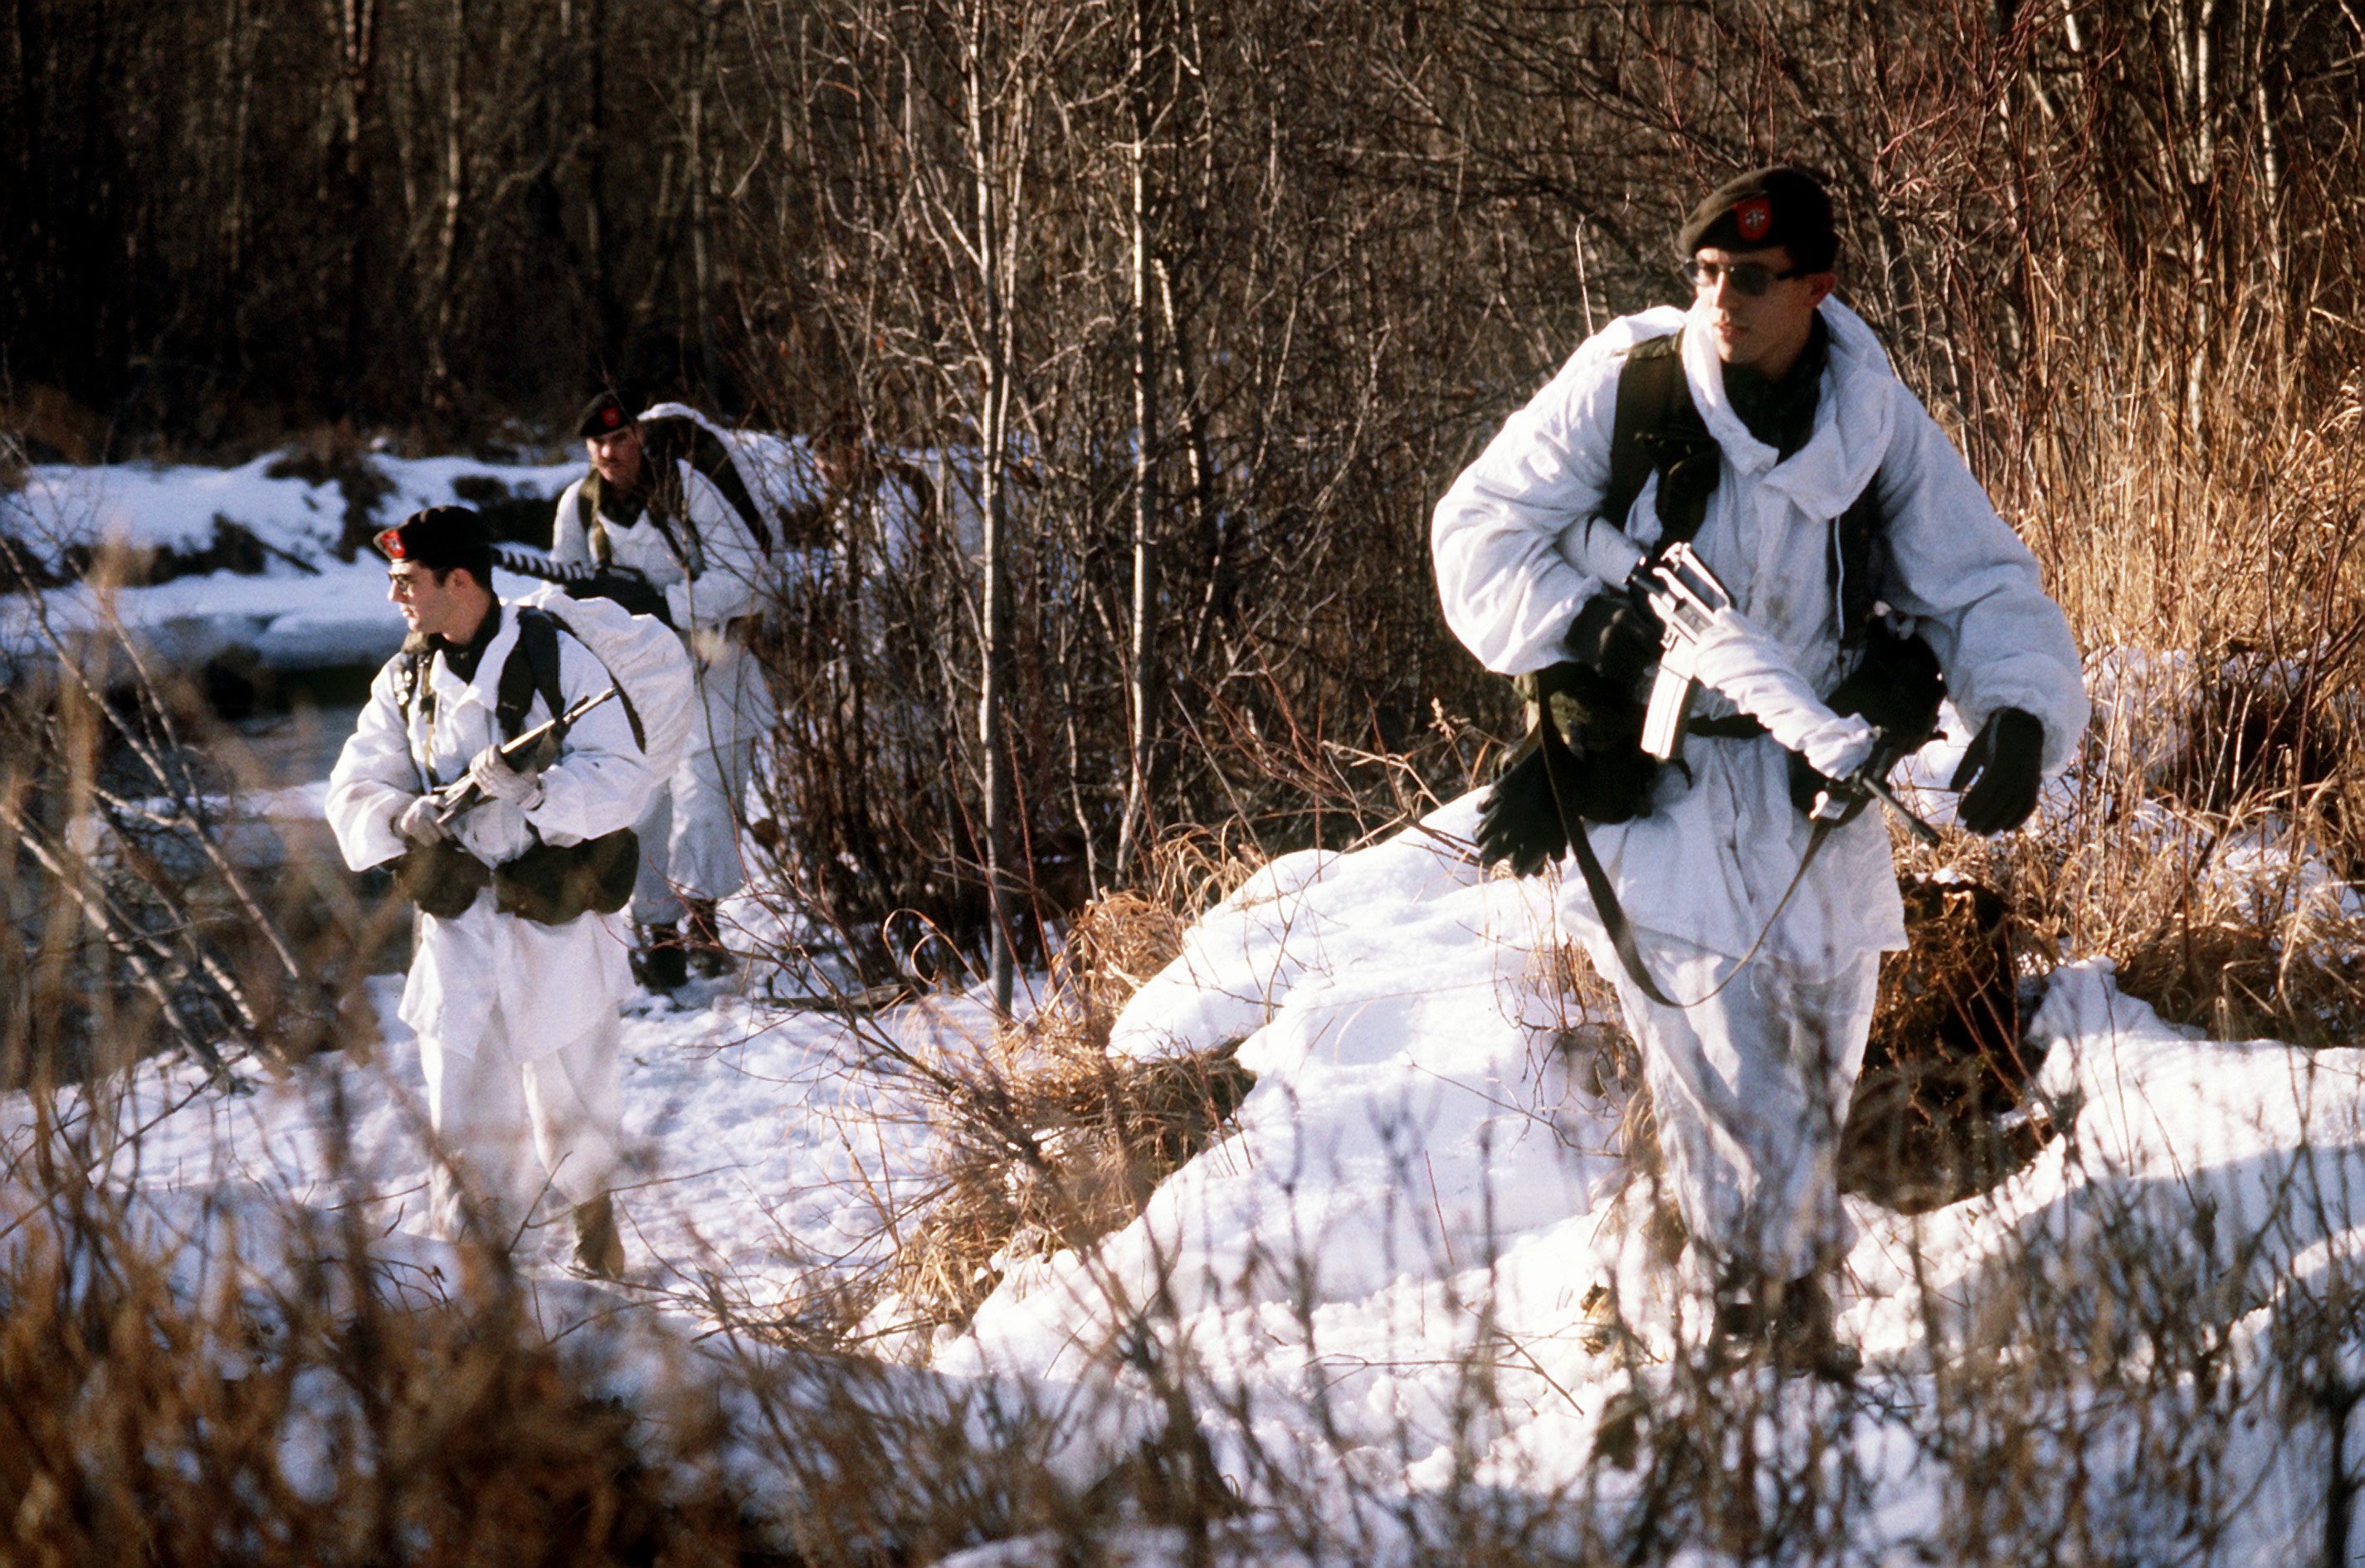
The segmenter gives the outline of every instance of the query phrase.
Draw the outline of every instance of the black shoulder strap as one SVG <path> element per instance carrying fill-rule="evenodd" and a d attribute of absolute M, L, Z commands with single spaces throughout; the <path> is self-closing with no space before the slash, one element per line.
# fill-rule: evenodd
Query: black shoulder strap
<path fill-rule="evenodd" d="M 432 702 L 432 693 L 427 683 L 430 653 L 407 646 L 397 656 L 400 663 L 396 680 L 398 711 L 402 720 L 406 749 L 425 787 L 431 790 L 435 787 L 433 779 L 413 746 L 411 725 L 422 700 Z"/>
<path fill-rule="evenodd" d="M 521 731 L 533 697 L 539 693 L 549 714 L 555 716 L 566 710 L 560 684 L 560 656 L 556 640 L 558 625 L 554 616 L 529 605 L 515 611 L 519 637 L 500 672 L 496 689 L 495 716 L 504 741 L 514 739 Z"/>
<path fill-rule="evenodd" d="M 1643 342 L 1630 352 L 1619 377 L 1609 457 L 1610 473 L 1601 515 L 1620 526 L 1652 472 L 1660 473 L 1659 513 L 1664 543 L 1687 541 L 1698 533 L 1720 467 L 1717 448 L 1691 398 L 1681 359 L 1682 331 Z"/>
<path fill-rule="evenodd" d="M 555 717 L 566 710 L 560 682 L 560 652 L 557 639 L 560 632 L 582 641 L 561 618 L 540 607 L 528 606 L 518 609 L 519 638 L 500 673 L 496 694 L 496 714 L 504 740 L 512 739 L 521 732 L 533 696 L 539 692 L 549 714 Z M 646 750 L 644 724 L 622 681 L 616 681 L 617 699 L 624 710 L 636 745 Z"/>
<path fill-rule="evenodd" d="M 426 676 L 429 655 L 422 651 L 407 647 L 398 656 L 401 661 L 401 667 L 398 675 L 398 707 L 407 723 L 416 711 L 422 694 L 426 691 Z"/>
<path fill-rule="evenodd" d="M 1833 523 L 1826 572 L 1834 598 L 1843 642 L 1859 642 L 1874 620 L 1891 566 L 1886 521 L 1878 499 L 1879 476 L 1877 471 L 1860 494 Z"/>
<path fill-rule="evenodd" d="M 644 448 L 659 461 L 689 460 L 693 469 L 713 484 L 731 506 L 744 518 L 759 548 L 768 554 L 772 547 L 772 532 L 749 491 L 728 448 L 721 437 L 701 422 L 685 415 L 670 415 L 643 421 Z M 685 514 L 684 526 L 692 526 Z"/>

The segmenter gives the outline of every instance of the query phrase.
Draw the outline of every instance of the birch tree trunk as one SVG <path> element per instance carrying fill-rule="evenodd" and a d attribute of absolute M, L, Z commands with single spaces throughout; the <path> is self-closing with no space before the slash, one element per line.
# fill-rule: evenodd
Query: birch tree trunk
<path fill-rule="evenodd" d="M 366 232 L 370 206 L 368 154 L 364 140 L 375 76 L 380 0 L 330 0 L 331 26 L 335 28 L 337 69 L 335 90 L 340 142 L 338 206 L 343 219 L 339 235 L 344 286 L 342 346 L 345 358 L 336 379 L 353 399 L 364 359 L 371 294 Z"/>
<path fill-rule="evenodd" d="M 1129 157 L 1131 183 L 1129 208 L 1135 449 L 1131 529 L 1132 586 L 1128 694 L 1128 784 L 1116 858 L 1118 876 L 1131 875 L 1149 831 L 1153 738 L 1158 725 L 1159 673 L 1155 648 L 1157 585 L 1156 528 L 1162 506 L 1158 472 L 1161 437 L 1159 400 L 1160 367 L 1149 190 L 1151 143 L 1158 128 L 1149 83 L 1157 0 L 1135 0 L 1128 93 L 1133 135 Z"/>
<path fill-rule="evenodd" d="M 1011 343 L 1009 224 L 1014 219 L 1018 158 L 994 102 L 998 90 L 992 77 L 993 9 L 988 0 L 977 0 L 968 19 L 962 73 L 974 186 L 971 251 L 982 315 L 979 484 L 983 530 L 981 592 L 979 740 L 983 775 L 983 858 L 991 924 L 990 973 L 995 1011 L 1007 1015 L 1014 991 L 1014 932 L 1019 911 L 1011 862 L 1014 797 L 1010 751 L 1004 723 L 1011 630 L 1009 603 L 1006 474 L 1012 364 Z M 1001 188 L 1006 167 L 1014 188 L 1006 204 Z"/>

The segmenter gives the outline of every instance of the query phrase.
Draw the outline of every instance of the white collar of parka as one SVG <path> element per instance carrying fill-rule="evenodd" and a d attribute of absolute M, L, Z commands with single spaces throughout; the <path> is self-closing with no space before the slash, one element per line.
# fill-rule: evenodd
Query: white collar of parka
<path fill-rule="evenodd" d="M 457 704 L 475 703 L 490 712 L 496 705 L 499 678 L 519 635 L 517 609 L 514 604 L 503 601 L 501 623 L 478 660 L 474 678 L 465 681 L 450 668 L 440 654 L 429 662 L 429 678 L 439 711 L 452 711 Z"/>
<path fill-rule="evenodd" d="M 1829 331 L 1829 349 L 1812 434 L 1806 445 L 1778 465 L 1777 451 L 1749 433 L 1728 399 L 1710 330 L 1697 310 L 1688 320 L 1682 353 L 1687 383 L 1704 421 L 1738 473 L 1785 497 L 1810 515 L 1838 516 L 1869 486 L 1889 444 L 1895 418 L 1898 383 L 1885 351 L 1863 319 L 1833 297 L 1818 307 Z"/>

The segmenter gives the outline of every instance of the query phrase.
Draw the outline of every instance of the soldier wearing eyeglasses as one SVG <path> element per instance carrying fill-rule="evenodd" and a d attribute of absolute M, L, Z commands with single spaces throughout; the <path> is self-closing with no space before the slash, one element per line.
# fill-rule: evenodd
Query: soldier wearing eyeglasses
<path fill-rule="evenodd" d="M 1833 707 L 1879 711 L 1888 666 L 1872 650 L 1907 648 L 1973 738 L 1956 778 L 1957 824 L 1982 834 L 2016 830 L 2034 809 L 2042 778 L 2067 767 L 2089 713 L 2075 643 L 2030 554 L 1995 510 L 1936 422 L 1895 375 L 1873 330 L 1835 296 L 1840 241 L 1826 191 L 1807 171 L 1772 166 L 1736 177 L 1702 201 L 1677 235 L 1692 299 L 1617 320 L 1587 341 L 1449 488 L 1433 517 L 1432 553 L 1448 622 L 1487 668 L 1538 683 L 1545 773 L 1508 771 L 1485 801 L 1480 857 L 1538 872 L 1582 846 L 1615 896 L 1604 902 L 1574 873 L 1560 883 L 1564 923 L 1614 986 L 1642 1052 L 1668 1182 L 1688 1238 L 1681 1273 L 1717 1356 L 1768 1356 L 1786 1372 L 1847 1376 L 1858 1358 L 1837 1336 L 1834 1288 L 1854 1237 L 1836 1188 L 1840 1132 L 1869 1032 L 1880 952 L 1906 946 L 1903 913 L 1880 812 L 1816 820 L 1819 779 L 1748 714 L 1710 689 L 1675 759 L 1654 763 L 1630 739 L 1661 653 L 1661 625 L 1631 585 L 1637 568 L 1684 537 L 1777 660 Z M 1673 409 L 1637 442 L 1619 442 L 1620 395 L 1638 367 L 1655 359 L 1674 394 Z"/>
<path fill-rule="evenodd" d="M 504 756 L 503 678 L 527 636 L 524 618 L 492 592 L 493 539 L 480 514 L 461 505 L 418 511 L 375 538 L 388 563 L 388 595 L 409 631 L 402 650 L 383 666 L 327 780 L 325 816 L 353 869 L 399 864 L 420 909 L 417 940 L 398 1014 L 416 1032 L 436 1154 L 427 1188 L 428 1223 L 448 1239 L 468 1235 L 504 1249 L 521 1235 L 544 1185 L 570 1205 L 577 1264 L 594 1275 L 621 1278 L 625 1256 L 611 1191 L 622 1159 L 619 1002 L 628 987 L 625 937 L 600 913 L 579 909 L 563 917 L 519 911 L 503 893 L 497 872 L 543 846 L 576 846 L 631 825 L 654 788 L 633 722 L 614 701 L 588 710 L 564 733 L 540 767 Z M 533 689 L 516 720 L 535 728 L 607 689 L 613 677 L 571 633 L 555 637 L 551 696 Z"/>

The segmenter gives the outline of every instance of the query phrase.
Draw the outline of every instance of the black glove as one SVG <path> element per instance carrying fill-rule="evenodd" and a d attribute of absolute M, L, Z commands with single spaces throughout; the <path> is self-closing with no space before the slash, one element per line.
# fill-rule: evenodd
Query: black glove
<path fill-rule="evenodd" d="M 1507 860 L 1516 875 L 1526 877 L 1540 874 L 1546 865 L 1562 857 L 1569 848 L 1565 828 L 1553 796 L 1549 769 L 1573 767 L 1574 761 L 1546 726 L 1515 755 L 1484 800 L 1477 834 L 1478 860 L 1483 868 Z M 1548 764 L 1543 747 L 1556 747 L 1560 754 Z"/>
<path fill-rule="evenodd" d="M 1968 747 L 1949 785 L 1962 793 L 1956 813 L 1960 825 L 1976 834 L 1991 834 L 2018 827 L 2033 812 L 2038 796 L 2045 736 L 2041 722 L 2023 710 L 2007 707 L 1992 711 Z"/>
<path fill-rule="evenodd" d="M 1477 839 L 1481 867 L 1507 859 L 1518 875 L 1535 875 L 1570 849 L 1563 811 L 1581 823 L 1615 823 L 1650 812 L 1659 764 L 1641 750 L 1642 706 L 1592 668 L 1565 662 L 1534 673 L 1535 695 L 1544 716 L 1529 740 L 1516 754 L 1483 802 Z"/>
<path fill-rule="evenodd" d="M 1607 588 L 1585 602 L 1564 640 L 1575 662 L 1599 674 L 1617 690 L 1631 689 L 1659 659 L 1664 631 L 1656 615 L 1625 591 Z"/>
<path fill-rule="evenodd" d="M 580 599 L 599 598 L 612 599 L 635 615 L 653 615 L 671 626 L 670 610 L 662 591 L 637 572 L 607 571 L 583 580 L 565 582 L 561 590 L 568 597 Z"/>
<path fill-rule="evenodd" d="M 1535 673 L 1536 692 L 1547 726 L 1564 745 L 1551 756 L 1554 778 L 1571 815 L 1590 823 L 1620 823 L 1650 812 L 1661 764 L 1642 751 L 1641 743 L 1645 718 L 1645 707 L 1631 689 L 1584 665 L 1562 663 Z"/>

